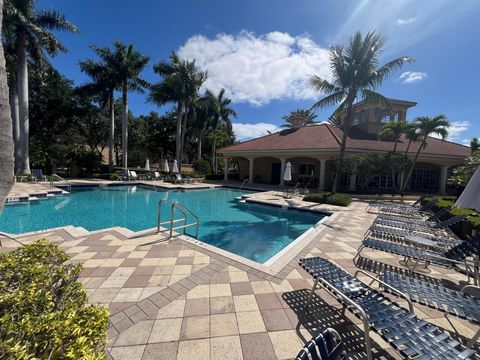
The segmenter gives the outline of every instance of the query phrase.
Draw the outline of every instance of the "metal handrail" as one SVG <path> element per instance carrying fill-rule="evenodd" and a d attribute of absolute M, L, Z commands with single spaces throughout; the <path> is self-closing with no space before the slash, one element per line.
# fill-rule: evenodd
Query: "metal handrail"
<path fill-rule="evenodd" d="M 65 182 L 67 184 L 67 188 L 70 193 L 71 191 L 71 184 L 65 179 L 57 174 L 52 174 L 50 177 L 50 188 L 51 188 L 55 187 L 53 186 L 54 180 L 52 179 L 56 178 L 60 181 Z"/>
<path fill-rule="evenodd" d="M 1 239 L 2 237 L 5 238 L 9 239 L 21 245 L 22 246 L 24 246 L 24 244 L 20 241 L 4 233 L 1 233 L 0 231 L 0 248 L 2 248 L 3 247 Z"/>
<path fill-rule="evenodd" d="M 167 199 L 161 199 L 158 204 L 157 227 L 157 232 L 161 232 L 169 230 L 169 238 L 173 237 L 173 230 L 183 229 L 183 234 L 187 233 L 186 232 L 186 228 L 191 226 L 195 226 L 196 231 L 195 238 L 198 238 L 199 224 L 199 217 L 190 210 L 184 205 L 176 201 L 173 202 Z M 162 203 L 168 203 L 170 206 L 170 220 L 162 222 L 161 217 Z M 179 219 L 174 219 L 175 213 L 175 209 L 182 213 L 183 217 Z M 195 222 L 193 223 L 187 224 L 187 220 L 188 214 L 195 218 Z M 170 229 L 161 230 L 160 227 L 165 224 L 170 224 Z M 174 228 L 174 223 L 178 222 L 183 220 L 183 225 L 178 226 Z"/>
<path fill-rule="evenodd" d="M 249 180 L 248 179 L 244 179 L 242 182 L 242 183 L 239 188 L 240 191 L 246 183 L 248 183 Z"/>

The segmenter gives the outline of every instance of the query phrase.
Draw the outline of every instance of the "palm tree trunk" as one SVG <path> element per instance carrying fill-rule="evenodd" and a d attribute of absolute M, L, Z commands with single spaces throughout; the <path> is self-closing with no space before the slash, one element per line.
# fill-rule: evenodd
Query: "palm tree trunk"
<path fill-rule="evenodd" d="M 128 105 L 127 90 L 127 86 L 126 81 L 123 85 L 122 98 L 123 111 L 122 112 L 122 166 L 125 174 L 127 172 L 128 164 Z"/>
<path fill-rule="evenodd" d="M 114 165 L 113 166 L 114 150 L 114 137 L 115 123 L 114 102 L 114 92 L 112 89 L 110 93 L 109 106 L 110 117 L 109 132 L 108 146 L 109 148 L 109 172 L 112 173 Z"/>
<path fill-rule="evenodd" d="M 12 122 L 9 101 L 9 93 L 5 65 L 5 61 L 2 43 L 0 41 L 0 167 L 2 170 L 0 173 L 0 213 L 3 209 L 5 200 L 13 185 L 14 173 L 13 138 L 12 137 Z M 0 0 L 0 33 L 1 31 L 2 18 L 3 0 Z"/>
<path fill-rule="evenodd" d="M 216 160 L 216 137 L 214 132 L 212 147 L 212 156 L 211 154 L 212 162 L 212 171 L 215 175 L 217 173 Z"/>
<path fill-rule="evenodd" d="M 182 118 L 183 108 L 181 103 L 179 102 L 177 105 L 177 113 L 176 134 L 176 148 L 175 159 L 177 160 L 177 164 L 180 168 L 181 159 L 182 143 Z"/>
<path fill-rule="evenodd" d="M 398 140 L 399 139 L 395 139 L 393 151 L 393 153 L 395 153 L 397 148 Z"/>
<path fill-rule="evenodd" d="M 18 42 L 17 55 L 17 78 L 18 84 L 17 86 L 19 102 L 19 116 L 20 150 L 21 158 L 20 156 L 19 173 L 30 174 L 29 153 L 29 108 L 28 85 L 28 66 L 26 50 L 26 40 L 24 32 L 19 32 L 17 42 Z"/>
<path fill-rule="evenodd" d="M 337 191 L 339 181 L 342 170 L 345 152 L 348 134 L 351 121 L 352 110 L 353 100 L 355 99 L 350 96 L 348 97 L 352 98 L 348 100 L 347 111 L 345 122 L 343 130 L 342 142 L 341 144 L 338 165 L 336 171 L 334 182 L 332 188 L 332 193 L 336 193 Z"/>
<path fill-rule="evenodd" d="M 422 149 L 422 144 L 425 144 L 426 138 L 425 136 L 423 140 L 421 143 L 421 144 L 418 149 L 412 164 L 410 167 L 408 174 L 403 185 L 402 192 L 404 192 L 408 183 L 413 172 L 413 169 L 417 161 L 419 156 Z"/>
<path fill-rule="evenodd" d="M 13 132 L 14 150 L 15 168 L 15 172 L 19 172 L 19 167 L 21 155 L 20 142 L 19 116 L 18 97 L 17 90 L 16 85 L 17 84 L 11 83 L 9 87 L 9 100 L 12 120 Z"/>
<path fill-rule="evenodd" d="M 188 114 L 188 108 L 187 106 L 183 115 L 182 127 L 180 128 L 182 129 L 181 134 L 180 156 L 180 161 L 178 161 L 178 167 L 180 174 L 181 172 L 181 167 L 183 152 L 184 143 L 185 139 L 186 129 Z"/>
<path fill-rule="evenodd" d="M 203 136 L 201 132 L 198 137 L 197 150 L 197 159 L 200 160 L 202 159 L 202 138 Z"/>

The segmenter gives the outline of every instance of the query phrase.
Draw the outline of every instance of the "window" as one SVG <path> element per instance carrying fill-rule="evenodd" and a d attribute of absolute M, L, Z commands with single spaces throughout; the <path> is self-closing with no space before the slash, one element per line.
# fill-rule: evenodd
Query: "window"
<path fill-rule="evenodd" d="M 305 164 L 300 164 L 299 169 L 299 175 L 306 176 L 314 176 L 315 172 L 315 164 L 311 163 L 303 163 Z"/>
<path fill-rule="evenodd" d="M 364 113 L 362 110 L 362 112 L 355 114 L 354 117 L 352 124 L 353 125 L 358 125 L 363 123 L 364 121 Z"/>
<path fill-rule="evenodd" d="M 418 168 L 413 170 L 410 184 L 410 188 L 413 190 L 425 191 L 429 190 L 433 190 L 435 191 L 438 187 L 439 172 L 438 169 L 426 169 Z"/>

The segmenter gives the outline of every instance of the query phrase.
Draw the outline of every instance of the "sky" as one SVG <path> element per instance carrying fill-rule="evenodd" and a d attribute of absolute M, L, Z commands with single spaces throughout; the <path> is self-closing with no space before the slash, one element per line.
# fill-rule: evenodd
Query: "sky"
<path fill-rule="evenodd" d="M 452 124 L 448 140 L 466 144 L 474 136 L 480 137 L 480 93 L 478 87 L 480 80 L 480 27 L 477 22 L 480 15 L 480 0 L 241 0 L 178 0 L 174 1 L 152 0 L 37 0 L 38 9 L 57 9 L 79 28 L 79 34 L 57 33 L 69 51 L 52 59 L 54 66 L 63 74 L 79 85 L 89 80 L 78 68 L 79 61 L 95 57 L 89 46 L 110 46 L 114 40 L 134 45 L 135 49 L 152 59 L 142 75 L 147 81 L 154 82 L 160 80 L 150 66 L 166 59 L 173 50 L 185 59 L 195 59 L 198 67 L 209 72 L 202 91 L 207 88 L 217 91 L 224 87 L 238 115 L 233 121 L 237 140 L 243 140 L 264 135 L 279 128 L 283 122 L 282 117 L 299 108 L 308 108 L 323 96 L 309 88 L 308 79 L 311 74 L 330 79 L 328 46 L 345 44 L 356 31 L 366 32 L 373 29 L 385 37 L 385 44 L 380 63 L 405 55 L 413 56 L 416 62 L 406 65 L 386 80 L 378 90 L 387 97 L 418 102 L 408 113 L 408 120 L 421 116 L 446 115 Z M 135 115 L 146 114 L 151 111 L 164 112 L 168 107 L 160 107 L 145 101 L 145 95 L 132 93 L 130 97 L 130 107 Z M 326 120 L 335 108 L 317 111 L 319 121 Z"/>

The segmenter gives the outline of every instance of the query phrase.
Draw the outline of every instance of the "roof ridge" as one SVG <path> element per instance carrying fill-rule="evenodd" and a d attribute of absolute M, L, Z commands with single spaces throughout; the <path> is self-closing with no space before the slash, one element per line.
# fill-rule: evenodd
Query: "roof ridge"
<path fill-rule="evenodd" d="M 432 136 L 429 136 L 427 137 L 433 139 L 446 142 L 456 145 L 468 148 L 471 148 L 467 145 L 461 144 L 450 140 L 437 138 Z"/>
<path fill-rule="evenodd" d="M 340 140 L 337 136 L 332 130 L 331 128 L 330 130 L 330 124 L 324 124 L 332 135 L 339 145 L 341 145 L 341 141 Z"/>
<path fill-rule="evenodd" d="M 254 138 L 229 145 L 225 147 L 218 149 L 218 151 L 230 148 L 230 147 L 239 145 L 247 143 L 260 139 L 268 137 L 279 133 L 284 130 L 280 130 L 273 133 L 268 133 L 262 136 Z"/>

